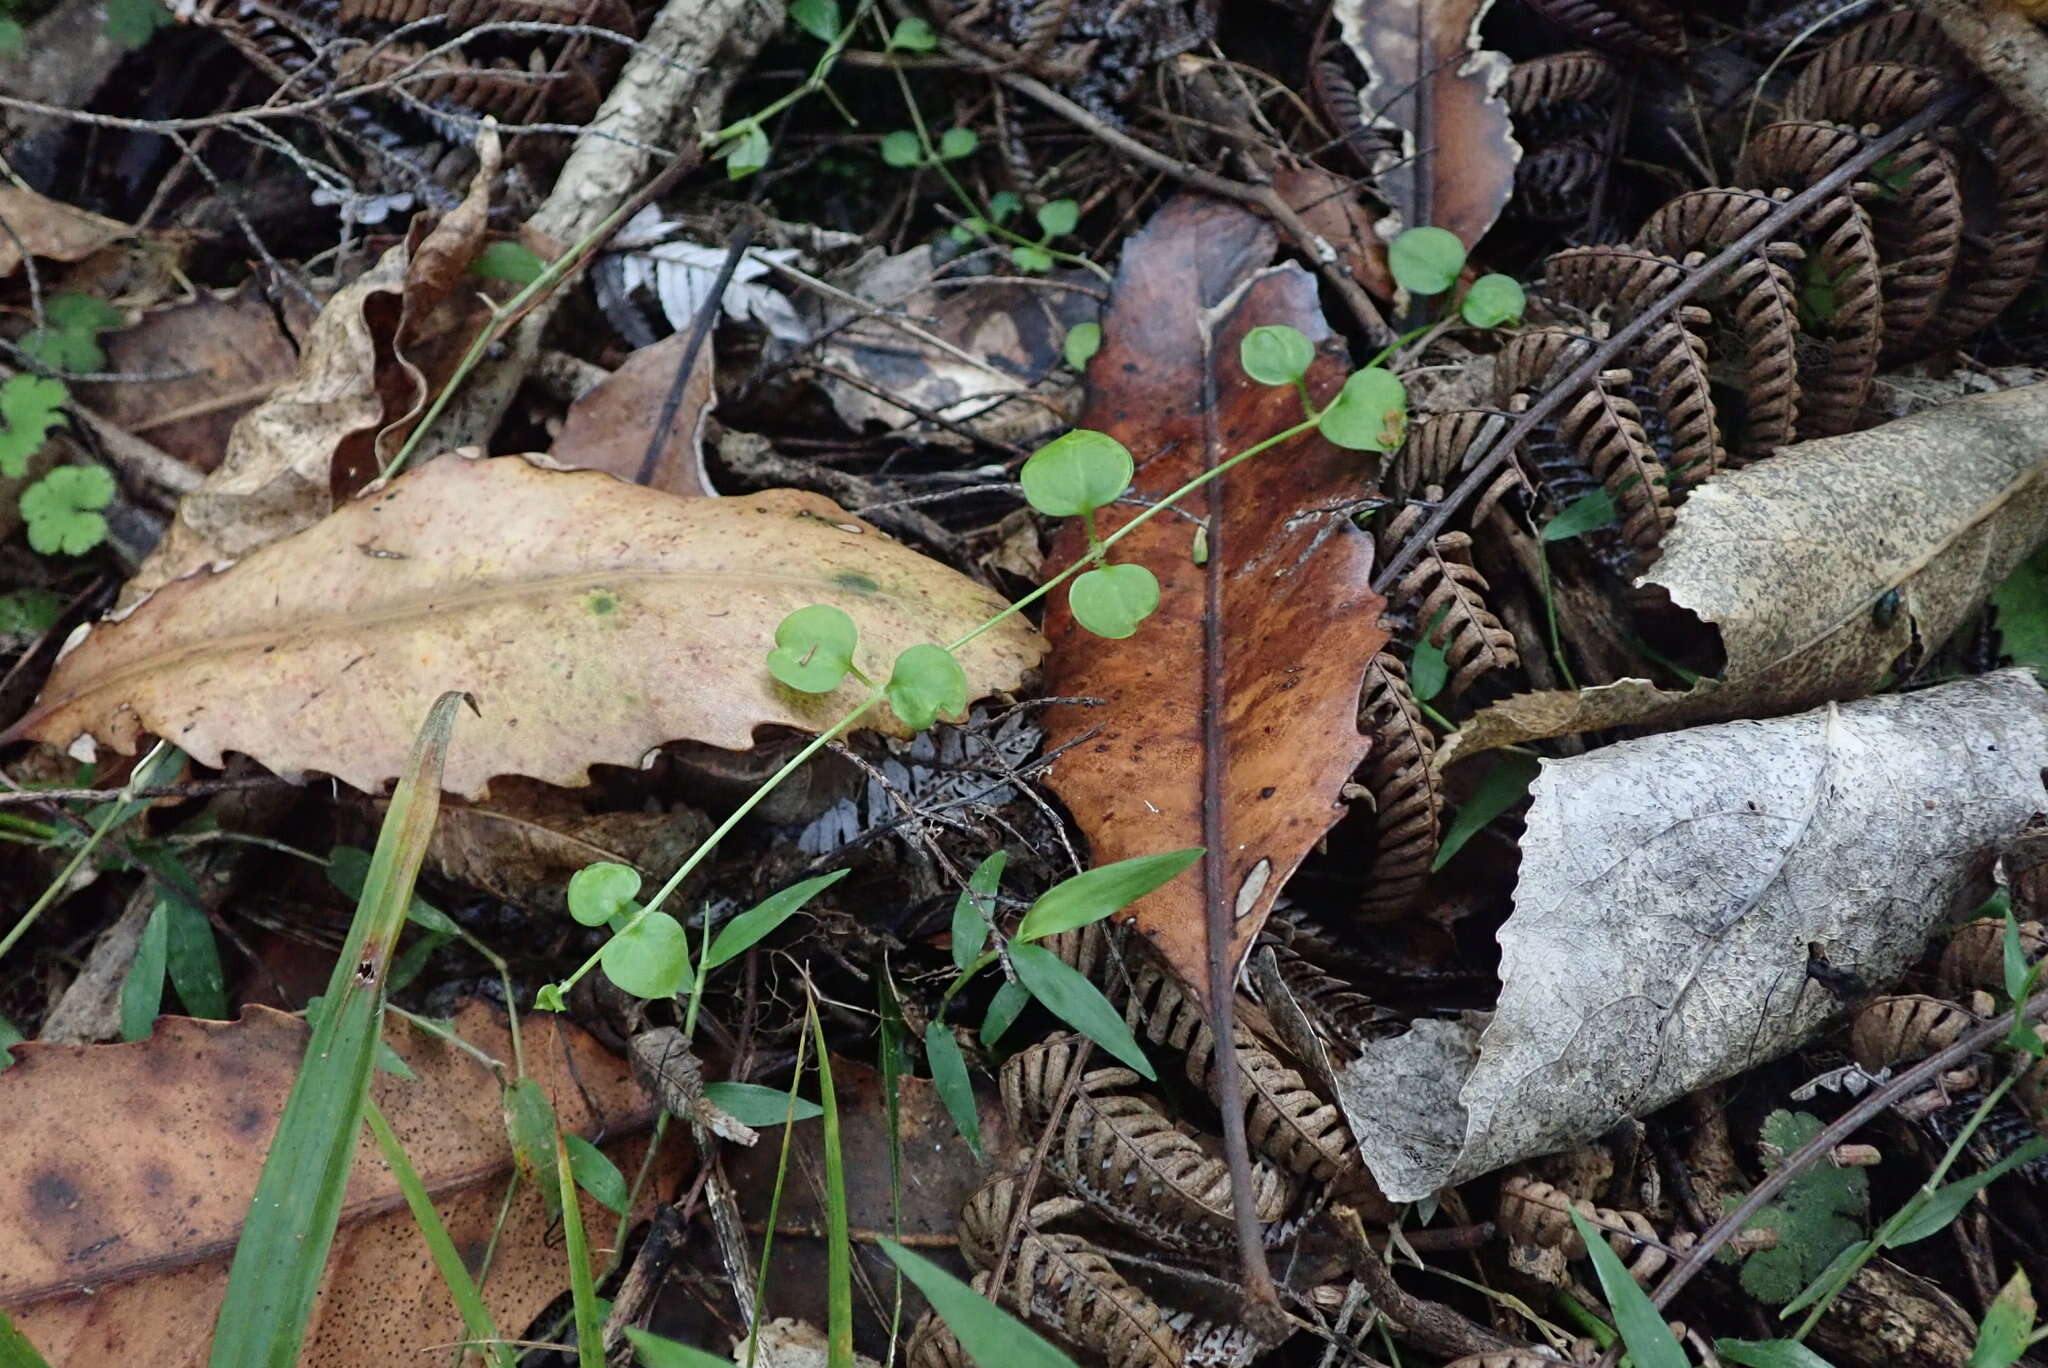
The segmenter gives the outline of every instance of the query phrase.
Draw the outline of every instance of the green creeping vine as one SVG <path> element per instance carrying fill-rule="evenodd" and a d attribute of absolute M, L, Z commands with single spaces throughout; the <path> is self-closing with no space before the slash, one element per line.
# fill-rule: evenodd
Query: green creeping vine
<path fill-rule="evenodd" d="M 1065 584 L 1073 617 L 1083 628 L 1107 638 L 1128 638 L 1159 605 L 1159 582 L 1146 566 L 1111 559 L 1112 548 L 1133 531 L 1232 469 L 1313 430 L 1343 449 L 1389 453 L 1404 440 L 1408 408 L 1403 383 L 1384 364 L 1393 346 L 1350 375 L 1327 405 L 1317 406 L 1305 382 L 1317 351 L 1305 334 L 1285 325 L 1249 331 L 1240 345 L 1239 362 L 1252 381 L 1296 389 L 1304 418 L 1187 481 L 1106 536 L 1097 527 L 1097 511 L 1127 496 L 1136 465 L 1127 447 L 1106 433 L 1078 428 L 1044 445 L 1025 462 L 1020 475 L 1025 500 L 1042 514 L 1082 519 L 1088 550 L 1073 564 L 951 644 L 915 644 L 899 654 L 886 673 L 859 665 L 859 624 L 836 606 L 817 604 L 797 609 L 780 622 L 764 663 L 777 681 L 804 694 L 829 694 L 852 678 L 867 695 L 755 790 L 644 904 L 637 871 L 606 862 L 583 869 L 570 886 L 570 913 L 584 925 L 610 927 L 610 939 L 564 980 L 540 989 L 535 1006 L 560 1011 L 567 990 L 595 967 L 627 992 L 649 999 L 689 994 L 686 1036 L 694 1025 L 707 973 L 760 941 L 846 872 L 838 871 L 797 883 L 730 921 L 692 957 L 688 931 L 662 907 L 680 884 L 769 792 L 882 703 L 913 731 L 965 713 L 970 698 L 958 650 Z M 1147 1078 L 1152 1069 L 1119 1015 L 1092 985 L 1037 942 L 1110 916 L 1188 869 L 1204 852 L 1192 849 L 1126 860 L 1079 874 L 1047 890 L 1028 909 L 1014 934 L 1003 936 L 993 917 L 1004 856 L 992 854 L 973 874 L 954 914 L 953 953 L 958 975 L 945 993 L 948 1003 L 979 972 L 999 964 L 1005 977 L 979 1033 L 992 1045 L 1029 1000 L 1035 1000 Z M 1441 293 L 1457 282 L 1465 260 L 1455 236 L 1419 228 L 1397 238 L 1389 250 L 1397 278 L 1414 294 Z M 965 1064 L 952 1032 L 935 1019 L 924 1043 L 942 1097 L 970 1145 L 979 1146 Z M 1466 290 L 1460 313 L 1493 326 L 1520 316 L 1521 288 L 1505 277 L 1487 276 Z"/>

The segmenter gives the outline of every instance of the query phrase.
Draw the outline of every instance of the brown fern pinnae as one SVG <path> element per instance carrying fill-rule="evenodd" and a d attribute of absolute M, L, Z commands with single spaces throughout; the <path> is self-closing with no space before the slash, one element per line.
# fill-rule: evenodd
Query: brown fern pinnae
<path fill-rule="evenodd" d="M 1075 1345 L 1100 1356 L 1112 1368 L 1185 1368 L 1188 1349 L 1167 1322 L 1163 1308 L 1117 1273 L 1103 1253 L 1080 1235 L 1033 1235 L 1021 1239 L 1002 1287 L 986 1288 L 1027 1320 L 1045 1326 Z"/>
<path fill-rule="evenodd" d="M 1399 1019 L 1389 1010 L 1282 943 L 1268 939 L 1261 944 L 1272 952 L 1281 982 L 1311 1026 L 1341 1057 L 1356 1058 L 1368 1043 L 1400 1029 Z"/>
<path fill-rule="evenodd" d="M 1459 530 L 1440 534 L 1395 589 L 1397 600 L 1413 612 L 1418 628 L 1443 649 L 1450 674 L 1444 692 L 1454 697 L 1467 691 L 1479 677 L 1491 671 L 1513 669 L 1519 664 L 1514 639 L 1486 604 L 1487 581 L 1472 562 L 1470 534 Z"/>
<path fill-rule="evenodd" d="M 1585 1245 L 1569 1216 L 1573 1210 L 1596 1227 L 1604 1229 L 1609 1246 L 1627 1265 L 1633 1279 L 1643 1284 L 1669 1263 L 1669 1255 L 1654 1224 L 1641 1212 L 1597 1206 L 1591 1199 L 1573 1197 L 1559 1187 L 1526 1175 L 1515 1175 L 1502 1183 L 1496 1219 L 1501 1235 L 1512 1242 L 1560 1250 L 1570 1260 L 1586 1257 Z"/>
<path fill-rule="evenodd" d="M 1851 1026 L 1850 1052 L 1860 1066 L 1871 1072 L 1920 1059 L 1950 1046 L 1979 1022 L 1975 1015 L 1957 1003 L 1927 995 L 1912 994 L 1878 997 L 1858 1012 Z"/>
<path fill-rule="evenodd" d="M 1396 654 L 1382 650 L 1369 664 L 1359 706 L 1359 731 L 1374 738 L 1374 747 L 1358 777 L 1373 803 L 1376 840 L 1369 880 L 1358 910 L 1369 921 L 1387 920 L 1410 911 L 1422 893 L 1438 849 L 1444 801 L 1440 779 L 1432 767 L 1436 738 L 1414 699 L 1404 666 Z M 1319 984 L 1307 997 L 1332 997 L 1319 982 L 1339 983 L 1290 950 L 1281 963 L 1299 965 L 1305 980 Z"/>
<path fill-rule="evenodd" d="M 1685 37 L 1679 12 L 1659 0 L 1529 0 L 1529 7 L 1588 44 L 1620 55 L 1673 58 L 1684 55 Z"/>
<path fill-rule="evenodd" d="M 1606 138 L 1620 82 L 1612 64 L 1598 52 L 1580 50 L 1546 55 L 1518 62 L 1511 70 L 1503 92 L 1525 152 L 1515 171 L 1515 205 L 1537 221 L 1557 223 L 1581 216 L 1610 159 Z"/>
<path fill-rule="evenodd" d="M 1985 916 L 1957 926 L 1943 950 L 1937 969 L 1937 978 L 1944 991 L 1957 997 L 1977 990 L 2003 991 L 2005 984 L 2005 919 Z M 2048 954 L 2048 932 L 2040 922 L 2032 920 L 2016 923 L 2022 955 L 2031 964 Z"/>

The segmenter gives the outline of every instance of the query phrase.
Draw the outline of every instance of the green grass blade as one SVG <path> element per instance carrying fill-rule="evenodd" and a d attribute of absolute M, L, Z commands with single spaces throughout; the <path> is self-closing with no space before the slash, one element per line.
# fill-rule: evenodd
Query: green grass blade
<path fill-rule="evenodd" d="M 121 1039 L 131 1042 L 149 1038 L 162 1005 L 162 993 L 166 972 L 168 925 L 166 905 L 160 900 L 153 908 L 120 991 L 119 1006 Z"/>
<path fill-rule="evenodd" d="M 4 1311 L 0 1311 L 0 1368 L 51 1368 L 47 1361 L 13 1323 Z"/>
<path fill-rule="evenodd" d="M 1035 1334 L 1029 1327 L 930 1260 L 887 1238 L 879 1242 L 886 1254 L 918 1288 L 970 1358 L 978 1365 L 998 1365 L 1002 1368 L 1076 1368 L 1071 1359 Z"/>
<path fill-rule="evenodd" d="M 367 1104 L 365 1116 L 396 1179 L 426 1243 L 437 1270 L 463 1318 L 470 1340 L 490 1345 L 484 1350 L 500 1368 L 513 1368 L 512 1350 L 501 1340 L 482 1294 L 462 1259 L 425 1186 L 380 1110 L 372 1103 Z"/>
<path fill-rule="evenodd" d="M 1586 1246 L 1618 1329 L 1636 1368 L 1689 1368 L 1689 1359 L 1662 1316 L 1607 1243 L 1605 1235 L 1574 1210 L 1568 1213 Z"/>
<path fill-rule="evenodd" d="M 646 1368 L 735 1368 L 731 1360 L 694 1347 L 681 1344 L 641 1329 L 629 1327 L 625 1332 L 628 1340 L 635 1348 L 638 1360 Z"/>
<path fill-rule="evenodd" d="M 570 1268 L 579 1368 L 605 1368 L 603 1333 L 604 1310 L 599 1302 L 590 1266 L 588 1245 L 572 1168 L 559 1132 L 555 1136 L 555 1167 L 562 1213 L 566 1250 Z"/>
<path fill-rule="evenodd" d="M 854 1368 L 849 1221 L 839 1121 L 829 1055 L 814 1003 L 810 1011 L 810 1026 L 817 1055 L 823 1130 L 822 1139 L 826 1175 L 828 1280 L 827 1368 Z"/>
<path fill-rule="evenodd" d="M 299 1075 L 287 1100 L 235 1253 L 209 1359 L 210 1368 L 292 1368 L 296 1361 L 338 1222 L 381 1032 L 383 977 L 398 939 L 439 807 L 440 777 L 461 693 L 442 694 L 429 712 L 387 813 L 357 911 L 329 984 Z"/>

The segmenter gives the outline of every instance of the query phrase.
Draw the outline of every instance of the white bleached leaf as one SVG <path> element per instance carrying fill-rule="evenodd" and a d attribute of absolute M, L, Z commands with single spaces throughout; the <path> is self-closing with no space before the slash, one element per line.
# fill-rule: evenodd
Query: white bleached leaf
<path fill-rule="evenodd" d="M 613 254 L 621 266 L 625 291 L 646 288 L 656 297 L 671 327 L 680 330 L 691 327 L 726 260 L 727 246 L 707 246 L 671 237 L 679 226 L 663 221 L 651 207 L 635 215 L 616 238 Z M 721 298 L 721 308 L 730 319 L 756 322 L 779 338 L 797 343 L 810 337 L 788 298 L 762 280 L 771 274 L 771 262 L 787 264 L 799 258 L 797 249 L 752 248 L 744 254 Z"/>
<path fill-rule="evenodd" d="M 1340 1099 L 1368 1164 L 1391 1200 L 1413 1200 L 1521 1158 L 1569 1147 L 1697 1088 L 1794 1049 L 1838 1010 L 1837 1000 L 1806 974 L 1810 943 L 1819 943 L 1830 963 L 1878 986 L 1915 960 L 1930 929 L 1979 892 L 1991 850 L 2045 805 L 2041 771 L 2048 760 L 2048 696 L 2026 671 L 2006 671 L 1918 692 L 1834 705 L 1789 718 L 1731 722 L 1619 743 L 1575 758 L 1547 761 L 1533 786 L 1513 915 L 1500 931 L 1502 994 L 1485 1032 L 1437 1021 L 1372 1046 L 1339 1075 Z"/>

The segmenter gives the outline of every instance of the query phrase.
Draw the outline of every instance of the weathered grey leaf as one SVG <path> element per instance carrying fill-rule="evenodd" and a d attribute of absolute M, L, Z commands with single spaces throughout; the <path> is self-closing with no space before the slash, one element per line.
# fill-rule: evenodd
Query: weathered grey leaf
<path fill-rule="evenodd" d="M 1948 404 L 1865 432 L 1801 443 L 1750 467 L 1719 476 L 1689 497 L 1647 582 L 1665 586 L 1676 603 L 1718 627 L 1726 650 L 1725 677 L 1678 693 L 1635 678 L 1578 691 L 1538 693 L 1509 698 L 1475 715 L 1438 751 L 1438 765 L 1500 745 L 1599 728 L 1779 714 L 1870 693 L 1916 637 L 1930 651 L 1954 632 L 2048 533 L 2048 383 Z M 1873 611 L 1895 589 L 1898 612 Z"/>
<path fill-rule="evenodd" d="M 2006 671 L 1921 692 L 1832 705 L 1791 718 L 1727 723 L 1625 742 L 1571 759 L 1547 761 L 1533 788 L 1513 917 L 1501 928 L 1503 993 L 1482 1036 L 1452 1023 L 1425 1023 L 1406 1036 L 1373 1044 L 1339 1076 L 1341 1101 L 1367 1162 L 1389 1198 L 1408 1201 L 1515 1160 L 1578 1143 L 1694 1089 L 1792 1049 L 1836 1011 L 1836 999 L 1805 974 L 1810 942 L 1820 943 L 1830 963 L 1880 985 L 1917 957 L 1926 934 L 1986 880 L 1990 850 L 2044 805 L 2042 766 L 2048 763 L 2048 697 L 2025 671 Z"/>

